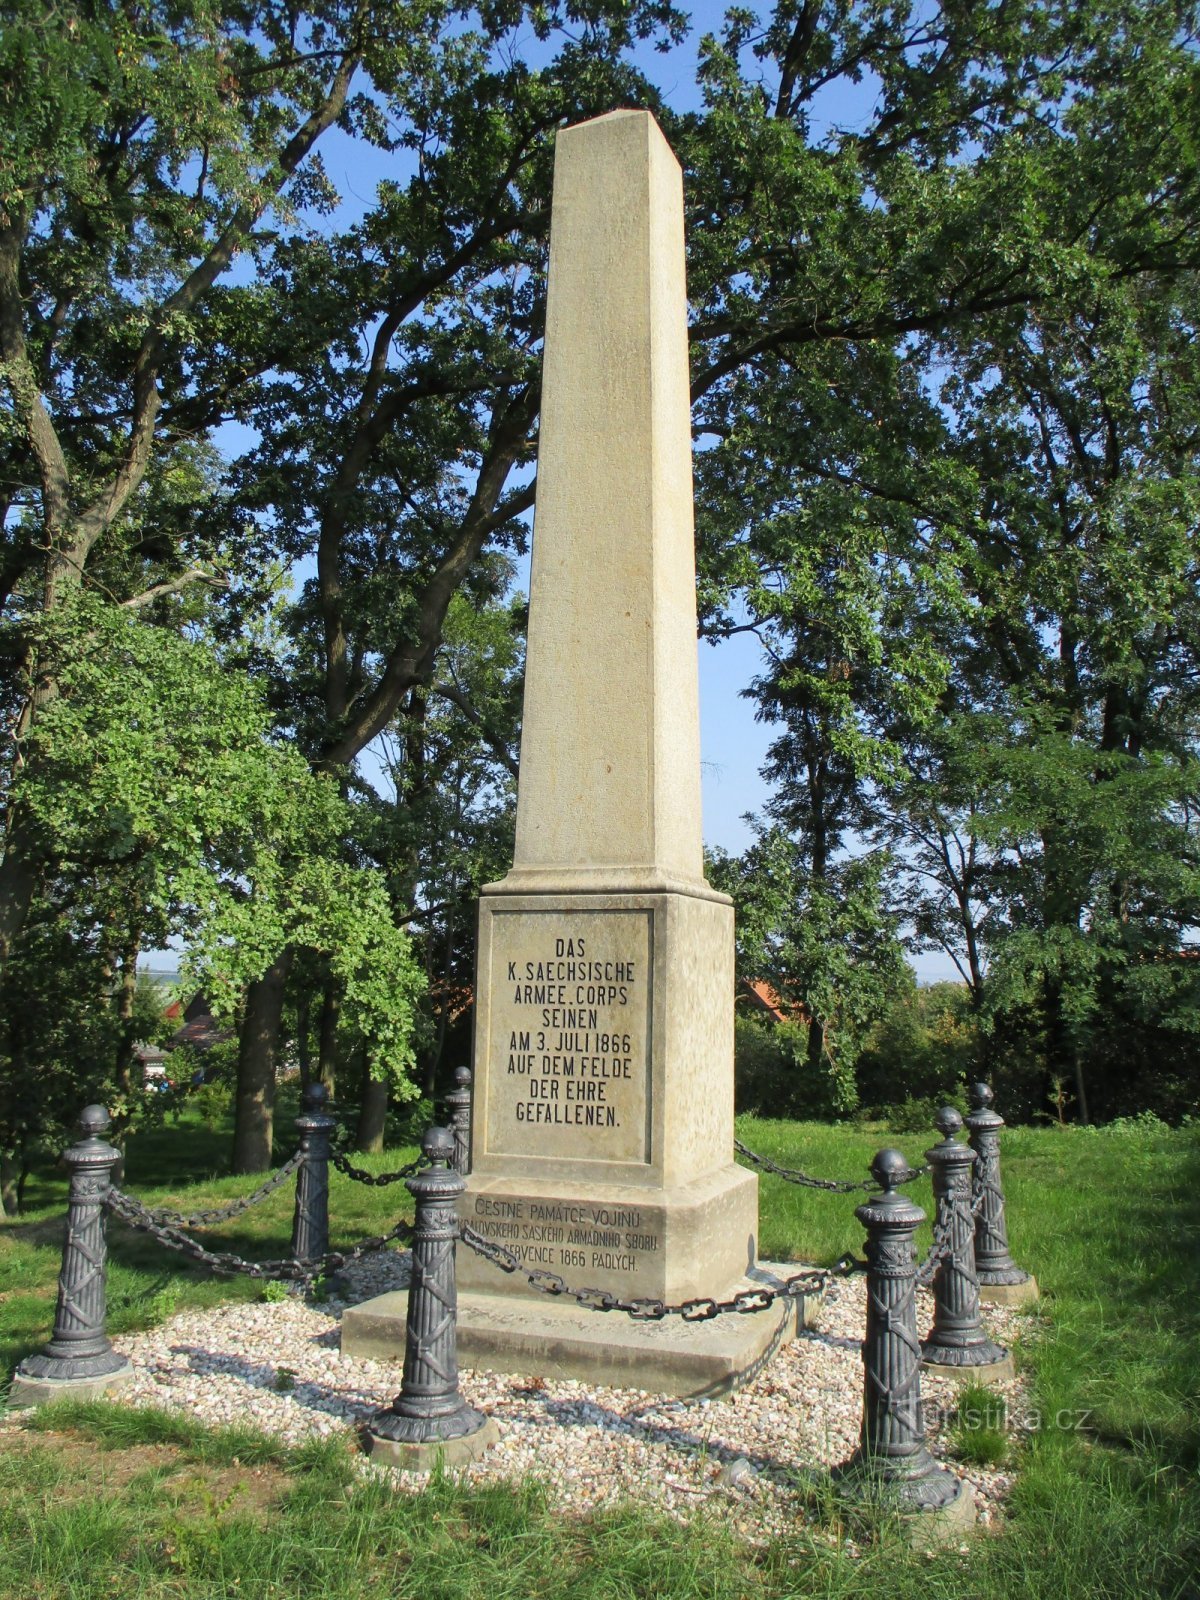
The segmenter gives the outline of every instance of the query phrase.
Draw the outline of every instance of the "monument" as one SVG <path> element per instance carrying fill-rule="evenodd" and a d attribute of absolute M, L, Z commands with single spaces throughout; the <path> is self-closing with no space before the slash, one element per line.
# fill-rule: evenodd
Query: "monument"
<path fill-rule="evenodd" d="M 648 112 L 618 111 L 560 132 L 556 147 L 524 712 L 514 862 L 506 878 L 485 888 L 479 908 L 472 1171 L 459 1213 L 477 1232 L 512 1249 L 525 1267 L 561 1275 L 569 1284 L 670 1301 L 727 1294 L 757 1267 L 757 1178 L 733 1162 L 733 910 L 703 877 L 689 382 L 681 168 Z M 733 1381 L 785 1332 L 785 1309 L 696 1326 L 641 1325 L 551 1301 L 459 1246 L 460 1342 L 464 1360 L 504 1369 L 655 1382 L 644 1352 L 659 1350 L 659 1386 L 695 1393 Z M 629 1340 L 641 1341 L 642 1355 L 621 1354 Z"/>

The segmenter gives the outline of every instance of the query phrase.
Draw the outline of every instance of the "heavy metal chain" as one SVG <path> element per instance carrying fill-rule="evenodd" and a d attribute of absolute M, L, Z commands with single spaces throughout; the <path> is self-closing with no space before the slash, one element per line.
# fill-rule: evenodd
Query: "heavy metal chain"
<path fill-rule="evenodd" d="M 877 1192 L 878 1184 L 872 1179 L 857 1181 L 844 1181 L 816 1178 L 797 1170 L 783 1167 L 769 1159 L 755 1153 L 736 1139 L 733 1145 L 736 1151 L 762 1169 L 796 1185 L 833 1193 Z M 907 1183 L 927 1174 L 931 1169 L 926 1165 L 918 1168 L 911 1168 L 897 1178 L 897 1183 Z"/>
<path fill-rule="evenodd" d="M 968 1205 L 956 1194 L 944 1208 L 939 1207 L 941 1213 L 934 1222 L 932 1246 L 917 1271 L 917 1283 L 927 1287 L 932 1281 L 941 1263 L 952 1253 L 954 1223 L 960 1212 L 965 1209 L 971 1227 L 982 1207 L 986 1194 L 986 1188 L 976 1185 Z"/>
<path fill-rule="evenodd" d="M 298 1150 L 277 1172 L 273 1174 L 251 1194 L 238 1198 L 226 1206 L 184 1214 L 153 1208 L 142 1208 L 159 1226 L 175 1228 L 204 1228 L 216 1225 L 239 1215 L 271 1194 L 292 1176 L 304 1160 L 303 1152 Z"/>
<path fill-rule="evenodd" d="M 423 1154 L 406 1166 L 393 1172 L 380 1174 L 374 1174 L 367 1170 L 353 1165 L 349 1160 L 343 1147 L 337 1147 L 331 1153 L 331 1160 L 336 1169 L 352 1180 L 368 1186 L 382 1187 L 399 1182 L 413 1176 L 418 1172 L 428 1167 L 429 1162 Z"/>
<path fill-rule="evenodd" d="M 396 1240 L 411 1242 L 414 1224 L 402 1219 L 388 1233 L 363 1240 L 350 1250 L 329 1252 L 317 1259 L 305 1261 L 292 1257 L 250 1262 L 232 1252 L 209 1251 L 175 1227 L 158 1221 L 155 1215 L 133 1197 L 116 1188 L 110 1188 L 104 1203 L 127 1225 L 152 1237 L 166 1248 L 175 1250 L 219 1272 L 244 1274 L 251 1277 L 307 1281 L 339 1268 Z"/>
<path fill-rule="evenodd" d="M 730 1312 L 744 1314 L 767 1310 L 774 1302 L 822 1293 L 833 1278 L 861 1270 L 863 1265 L 846 1255 L 831 1269 L 815 1269 L 790 1277 L 780 1289 L 758 1288 L 742 1291 L 725 1301 L 703 1296 L 672 1305 L 656 1298 L 624 1298 L 597 1288 L 571 1288 L 561 1276 L 541 1269 L 529 1269 L 512 1250 L 482 1236 L 465 1223 L 460 1225 L 460 1238 L 470 1249 L 506 1273 L 521 1273 L 532 1287 L 550 1296 L 571 1298 L 588 1310 L 623 1312 L 635 1320 L 657 1321 L 676 1314 L 685 1322 L 702 1322 Z"/>

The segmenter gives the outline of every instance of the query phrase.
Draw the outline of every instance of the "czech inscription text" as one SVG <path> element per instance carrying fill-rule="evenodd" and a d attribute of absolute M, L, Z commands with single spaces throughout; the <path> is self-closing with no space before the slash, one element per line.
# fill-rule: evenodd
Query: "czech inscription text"
<path fill-rule="evenodd" d="M 650 956 L 647 912 L 502 912 L 493 920 L 488 1078 L 488 1147 L 491 1152 L 616 1161 L 648 1160 L 648 1111 Z"/>
<path fill-rule="evenodd" d="M 595 1272 L 635 1273 L 641 1266 L 653 1265 L 644 1258 L 659 1251 L 659 1236 L 655 1224 L 642 1208 L 588 1203 L 576 1204 L 499 1198 L 483 1195 L 474 1197 L 471 1224 L 478 1232 L 510 1249 L 526 1266 L 559 1269 L 583 1268 Z"/>

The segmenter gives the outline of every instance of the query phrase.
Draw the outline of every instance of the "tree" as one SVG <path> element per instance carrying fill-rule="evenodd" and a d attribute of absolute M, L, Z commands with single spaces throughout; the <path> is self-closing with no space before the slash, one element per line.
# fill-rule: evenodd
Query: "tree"
<path fill-rule="evenodd" d="M 306 662 L 277 707 L 317 769 L 340 774 L 430 675 L 447 606 L 484 547 L 531 500 L 526 490 L 502 499 L 509 472 L 527 458 L 537 393 L 528 333 L 514 337 L 529 255 L 543 248 L 545 204 L 530 201 L 529 172 L 546 173 L 549 133 L 563 116 L 601 108 L 641 84 L 619 61 L 633 37 L 677 25 L 666 5 L 496 9 L 421 3 L 399 9 L 361 1 L 349 7 L 223 9 L 222 5 L 46 14 L 36 2 L 20 8 L 5 34 L 3 63 L 14 112 L 0 157 L 0 347 L 6 383 L 4 566 L 15 622 L 11 676 L 28 681 L 9 754 L 14 767 L 29 763 L 31 731 L 60 692 L 51 664 L 35 655 L 36 616 L 54 616 L 82 586 L 146 615 L 168 595 L 207 581 L 241 581 L 227 631 L 234 634 L 273 555 L 300 556 L 313 534 L 324 657 L 315 705 L 304 704 Z M 140 491 L 226 419 L 250 420 L 267 441 L 279 430 L 273 402 L 317 374 L 323 409 L 297 463 L 278 450 L 247 491 L 177 529 L 159 521 L 148 536 L 133 511 Z M 372 213 L 322 247 L 303 224 L 336 204 L 316 147 L 334 129 L 407 161 L 411 185 L 386 184 Z M 11 949 L 54 857 L 11 789 L 0 873 L 0 958 Z M 288 953 L 281 948 L 247 995 L 243 1058 L 270 1059 Z M 560 45 L 553 69 L 533 72 L 509 52 L 526 27 Z M 474 141 L 476 160 L 464 164 L 449 135 Z M 416 500 L 407 519 L 393 514 L 406 482 Z M 338 1004 L 341 979 L 329 972 L 327 1010 Z M 355 360 L 360 336 L 372 349 L 364 366 Z M 361 605 L 364 566 L 376 593 Z M 379 483 L 392 503 L 379 521 Z"/>
<path fill-rule="evenodd" d="M 948 663 L 924 644 L 914 619 L 936 607 L 975 604 L 974 546 L 986 539 L 974 462 L 933 397 L 942 364 L 976 340 L 997 347 L 1048 313 L 1082 312 L 1108 287 L 1153 296 L 1196 269 L 1195 18 L 1192 9 L 1136 0 L 1107 7 L 1024 0 L 1001 8 L 783 0 L 762 17 L 735 11 L 702 51 L 703 108 L 683 117 L 663 111 L 653 85 L 629 63 L 636 37 L 671 37 L 680 20 L 663 4 L 481 8 L 361 1 L 302 13 L 267 6 L 55 15 L 26 0 L 6 33 L 4 64 L 15 90 L 8 143 L 0 149 L 0 354 L 6 379 L 6 569 L 19 625 L 12 662 L 34 685 L 12 749 L 57 692 L 54 678 L 31 654 L 33 614 L 100 584 L 146 618 L 166 593 L 221 578 L 225 637 L 234 638 L 257 603 L 269 563 L 311 561 L 313 573 L 291 624 L 293 651 L 246 669 L 267 672 L 279 728 L 349 795 L 371 741 L 429 694 L 452 598 L 489 599 L 493 558 L 523 539 L 521 517 L 532 503 L 548 193 L 553 131 L 617 103 L 657 108 L 687 169 L 704 600 L 711 627 L 741 626 L 736 590 L 775 570 L 776 505 L 822 500 L 862 621 L 891 627 L 899 593 L 910 576 L 919 600 L 888 672 L 872 677 L 866 647 L 854 679 L 935 700 Z M 206 512 L 157 536 L 131 510 L 141 484 L 230 417 L 252 426 Z M 778 653 L 798 681 L 815 674 L 802 653 L 814 611 L 826 653 L 844 585 L 837 573 L 805 595 L 802 564 L 788 563 Z M 33 823 L 10 807 L 0 870 L 0 945 L 10 945 L 51 863 L 38 858 Z M 396 160 L 360 218 L 335 217 L 334 185 L 319 162 L 332 134 Z M 823 132 L 818 121 L 831 84 L 869 85 L 875 101 L 854 127 Z M 871 688 L 840 733 L 884 751 L 893 696 Z M 282 985 L 250 986 L 245 1027 L 276 1037 Z M 760 517 L 725 519 L 760 475 L 771 484 Z"/>
<path fill-rule="evenodd" d="M 139 951 L 185 936 L 191 970 L 220 1014 L 234 1015 L 247 982 L 259 979 L 288 944 L 325 952 L 345 989 L 348 1012 L 379 1072 L 402 1084 L 412 1060 L 412 1014 L 421 983 L 404 931 L 395 923 L 382 874 L 343 858 L 347 810 L 331 780 L 312 774 L 302 755 L 271 738 L 261 688 L 224 666 L 208 645 L 147 626 L 128 610 L 82 598 L 41 621 L 37 651 L 53 672 L 57 690 L 27 734 L 28 763 L 13 777 L 13 802 L 23 808 L 42 860 L 51 861 L 32 949 L 72 939 L 78 951 L 73 1010 L 113 1013 L 117 1047 L 72 1059 L 33 1057 L 29 1043 L 7 1055 L 5 1099 L 23 1105 L 31 1073 L 53 1069 L 57 1107 L 62 1084 L 75 1096 L 105 1094 L 122 1127 L 134 1108 L 138 1088 L 130 1076 L 127 1034 Z M 270 1080 L 263 1083 L 260 1115 L 243 1122 L 270 1154 Z M 27 958 L 5 978 L 12 1026 L 29 1033 L 19 1014 L 19 977 L 30 973 Z"/>
<path fill-rule="evenodd" d="M 715 886 L 730 894 L 735 903 L 739 976 L 770 982 L 786 1007 L 802 1019 L 803 1062 L 797 1061 L 791 1108 L 814 1114 L 845 1114 L 859 1103 L 854 1065 L 871 1027 L 906 972 L 894 922 L 882 904 L 881 879 L 887 865 L 882 855 L 849 857 L 827 863 L 822 875 L 814 874 L 803 842 L 782 828 L 759 828 L 756 842 L 739 858 L 714 855 L 709 873 Z"/>
<path fill-rule="evenodd" d="M 1120 953 L 1149 940 L 1167 955 L 1194 922 L 1190 713 L 1194 593 L 1194 282 L 1200 247 L 1197 213 L 1195 14 L 1134 3 L 1113 8 L 778 7 L 766 28 L 736 16 L 708 54 L 699 258 L 706 267 L 695 333 L 706 359 L 696 375 L 697 425 L 712 443 L 698 458 L 709 629 L 756 628 L 772 662 L 756 688 L 762 709 L 784 723 L 771 760 L 782 789 L 773 810 L 819 851 L 829 814 L 857 832 L 881 805 L 888 841 L 909 851 L 907 904 L 921 937 L 941 937 L 958 950 L 982 1011 L 988 959 L 998 980 L 1001 944 L 1015 1006 L 1020 971 L 1039 989 L 1043 1060 L 1075 1080 L 1102 1030 L 1086 996 L 1123 993 L 1115 974 L 1160 972 L 1161 962 Z M 873 84 L 875 103 L 855 127 L 809 138 L 818 92 L 854 74 Z M 1163 717 L 1177 729 L 1149 760 L 1146 725 Z M 720 265 L 736 253 L 741 271 L 731 282 Z"/>

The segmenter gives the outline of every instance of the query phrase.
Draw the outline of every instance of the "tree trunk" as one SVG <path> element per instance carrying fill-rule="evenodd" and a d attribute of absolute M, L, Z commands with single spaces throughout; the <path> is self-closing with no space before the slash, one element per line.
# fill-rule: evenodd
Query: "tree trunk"
<path fill-rule="evenodd" d="M 1045 1021 L 1047 1066 L 1051 1078 L 1071 1082 L 1075 1090 L 1077 1117 L 1081 1124 L 1087 1125 L 1090 1120 L 1081 1053 L 1076 1042 L 1072 1037 L 1064 1013 L 1061 986 L 1057 979 L 1046 978 L 1043 983 L 1043 1001 Z"/>
<path fill-rule="evenodd" d="M 8 1151 L 0 1151 L 0 1219 L 8 1219 L 16 1217 L 19 1211 L 18 1186 L 20 1163 L 15 1153 Z"/>
<path fill-rule="evenodd" d="M 330 1100 L 335 1097 L 338 1060 L 337 1053 L 337 1029 L 342 997 L 340 984 L 335 979 L 328 979 L 325 984 L 320 1022 L 319 1053 L 318 1071 L 320 1080 L 326 1089 Z"/>
<path fill-rule="evenodd" d="M 249 986 L 239 1042 L 232 1169 L 235 1174 L 266 1172 L 271 1164 L 276 1067 L 278 1043 L 286 980 L 293 953 L 289 947 L 273 962 L 262 978 Z"/>
<path fill-rule="evenodd" d="M 383 1150 L 389 1096 L 388 1085 L 371 1076 L 364 1049 L 363 1074 L 360 1111 L 357 1124 L 355 1145 L 358 1151 L 364 1153 L 376 1153 Z"/>
<path fill-rule="evenodd" d="M 13 943 L 25 922 L 38 882 L 40 867 L 35 851 L 32 831 L 23 821 L 19 810 L 14 817 L 4 844 L 3 858 L 0 862 L 0 962 L 7 960 Z"/>
<path fill-rule="evenodd" d="M 137 986 L 137 960 L 140 947 L 140 932 L 131 929 L 122 956 L 117 1002 L 119 1026 L 116 1067 L 116 1080 L 127 1100 L 134 1088 L 135 1036 L 134 1014 Z"/>
<path fill-rule="evenodd" d="M 806 1052 L 806 1071 L 811 1075 L 819 1074 L 823 1069 L 825 1038 L 824 1024 L 814 1017 L 811 1021 L 809 1027 Z"/>

